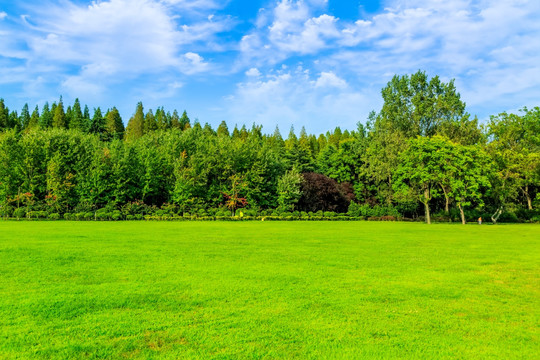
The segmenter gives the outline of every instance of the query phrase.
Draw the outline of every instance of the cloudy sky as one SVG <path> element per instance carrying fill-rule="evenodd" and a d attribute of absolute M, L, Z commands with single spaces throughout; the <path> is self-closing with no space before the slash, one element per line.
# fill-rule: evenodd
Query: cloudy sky
<path fill-rule="evenodd" d="M 0 0 L 0 95 L 11 109 L 20 109 L 26 101 L 31 105 L 55 101 L 62 95 L 65 103 L 70 104 L 77 98 L 91 107 L 118 107 L 126 122 L 133 113 L 137 102 L 142 101 L 146 109 L 163 106 L 168 110 L 187 110 L 190 117 L 215 125 L 225 119 L 229 125 L 260 123 L 266 132 L 272 132 L 277 124 L 285 134 L 292 123 L 298 131 L 304 125 L 309 132 L 327 131 L 337 126 L 354 130 L 358 121 L 365 122 L 368 113 L 381 107 L 380 91 L 394 74 L 411 74 L 421 69 L 446 81 L 454 79 L 469 112 L 483 120 L 499 112 L 540 105 L 540 0 L 394 0 L 372 1 L 342 0 L 113 0 L 103 1 L 61 0 L 39 0 L 17 1 Z"/>

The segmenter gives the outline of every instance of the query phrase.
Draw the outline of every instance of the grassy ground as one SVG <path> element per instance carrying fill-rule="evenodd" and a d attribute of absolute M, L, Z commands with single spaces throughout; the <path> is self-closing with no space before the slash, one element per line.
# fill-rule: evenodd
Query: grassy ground
<path fill-rule="evenodd" d="M 532 359 L 540 354 L 540 226 L 530 225 L 493 226 L 363 222 L 248 222 L 244 223 L 198 222 L 0 222 L 0 359 L 31 358 L 71 359 L 76 358 L 126 358 L 149 359 L 209 358 L 222 359 L 257 358 L 343 358 Z"/>

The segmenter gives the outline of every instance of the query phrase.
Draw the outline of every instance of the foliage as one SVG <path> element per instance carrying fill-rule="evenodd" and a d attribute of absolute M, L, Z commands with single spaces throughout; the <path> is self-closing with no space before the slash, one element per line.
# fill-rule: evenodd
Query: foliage
<path fill-rule="evenodd" d="M 309 134 L 303 127 L 297 135 L 293 127 L 284 141 L 278 128 L 266 135 L 259 125 L 236 127 L 231 132 L 224 120 L 215 130 L 208 124 L 192 123 L 185 110 L 181 115 L 175 110 L 171 113 L 162 108 L 145 110 L 139 102 L 125 129 L 119 111 L 114 107 L 103 112 L 98 106 L 91 115 L 88 106 L 82 106 L 78 99 L 66 108 L 62 100 L 38 107 L 30 114 L 28 103 L 24 105 L 19 116 L 0 99 L 0 214 L 4 217 L 12 216 L 15 209 L 23 207 L 31 213 L 42 211 L 83 219 L 90 212 L 95 220 L 97 210 L 106 208 L 104 219 L 132 219 L 150 216 L 162 219 L 187 214 L 192 218 L 224 216 L 240 209 L 256 212 L 248 217 L 254 218 L 265 212 L 270 216 L 295 219 L 330 218 L 308 215 L 320 211 L 343 213 L 350 211 L 355 217 L 380 218 L 384 216 L 430 220 L 431 211 L 449 219 L 456 210 L 464 223 L 474 214 L 490 211 L 494 222 L 508 212 L 514 213 L 521 222 L 530 220 L 522 210 L 536 211 L 540 201 L 540 108 L 524 109 L 518 114 L 503 113 L 492 117 L 488 124 L 480 127 L 476 118 L 471 119 L 452 81 L 447 83 L 420 71 L 411 75 L 395 76 L 382 91 L 383 105 L 379 112 L 372 112 L 366 124 L 352 131 L 338 127 L 324 134 Z M 300 210 L 307 214 L 294 214 Z"/>

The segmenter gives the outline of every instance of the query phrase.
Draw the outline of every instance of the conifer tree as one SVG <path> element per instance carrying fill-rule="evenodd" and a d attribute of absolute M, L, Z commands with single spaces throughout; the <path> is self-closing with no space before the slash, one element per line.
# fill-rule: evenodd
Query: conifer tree
<path fill-rule="evenodd" d="M 29 122 L 28 129 L 33 129 L 39 126 L 39 117 L 40 119 L 39 110 L 39 106 L 38 108 L 37 104 L 32 114 Z"/>
<path fill-rule="evenodd" d="M 4 100 L 0 98 L 0 129 L 3 129 L 8 128 L 9 118 L 9 109 L 5 106 L 4 101 Z"/>
<path fill-rule="evenodd" d="M 179 116 L 177 110 L 174 110 L 174 111 L 171 118 L 171 127 L 174 128 L 184 130 L 184 129 L 181 125 Z"/>
<path fill-rule="evenodd" d="M 218 127 L 217 131 L 217 135 L 220 137 L 229 137 L 230 135 L 227 125 L 225 121 L 222 121 Z"/>
<path fill-rule="evenodd" d="M 29 126 L 31 117 L 29 111 L 29 107 L 27 103 L 23 106 L 19 120 L 19 122 L 21 125 L 22 129 L 27 129 Z"/>
<path fill-rule="evenodd" d="M 90 112 L 88 106 L 89 105 L 85 105 L 84 111 L 83 114 L 84 121 L 86 126 L 89 127 L 90 121 L 91 120 L 90 116 Z"/>
<path fill-rule="evenodd" d="M 19 121 L 19 117 L 16 111 L 12 111 L 9 115 L 8 122 L 8 128 L 16 129 L 17 132 L 21 130 L 21 127 Z"/>
<path fill-rule="evenodd" d="M 76 129 L 82 131 L 86 131 L 87 129 L 87 124 L 84 118 L 84 116 L 81 110 L 79 99 L 77 98 L 74 103 L 71 113 L 69 125 L 70 130 L 71 129 Z"/>
<path fill-rule="evenodd" d="M 53 113 L 53 121 L 52 126 L 55 128 L 67 128 L 66 116 L 64 111 L 62 98 L 61 96 L 59 102 L 56 106 Z"/>
<path fill-rule="evenodd" d="M 109 138 L 112 139 L 122 139 L 124 134 L 124 125 L 122 119 L 118 110 L 114 107 L 108 111 L 105 117 L 105 128 Z"/>
<path fill-rule="evenodd" d="M 46 129 L 51 127 L 53 119 L 52 114 L 50 110 L 48 102 L 46 102 L 43 107 L 43 109 L 40 118 L 39 124 L 42 129 Z"/>
<path fill-rule="evenodd" d="M 105 131 L 105 120 L 102 114 L 100 107 L 99 107 L 94 110 L 94 114 L 90 124 L 89 132 L 91 133 L 98 134 L 103 134 Z"/>
<path fill-rule="evenodd" d="M 158 126 L 156 120 L 156 119 L 152 111 L 153 110 L 149 110 L 145 117 L 144 122 L 144 133 L 147 134 L 153 131 L 157 130 Z"/>
<path fill-rule="evenodd" d="M 236 124 L 233 130 L 231 138 L 232 137 L 233 139 L 237 139 L 240 138 L 240 132 Z"/>
<path fill-rule="evenodd" d="M 180 119 L 179 120 L 181 128 L 181 129 L 185 129 L 184 130 L 191 127 L 190 120 L 185 109 Z"/>
<path fill-rule="evenodd" d="M 126 130 L 125 138 L 127 141 L 136 140 L 144 135 L 144 110 L 142 102 L 138 102 L 135 113 L 128 123 Z"/>

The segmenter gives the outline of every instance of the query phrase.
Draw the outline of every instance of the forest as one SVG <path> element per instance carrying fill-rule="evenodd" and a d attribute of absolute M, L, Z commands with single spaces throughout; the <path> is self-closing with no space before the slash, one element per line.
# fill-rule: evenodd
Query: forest
<path fill-rule="evenodd" d="M 66 107 L 62 100 L 31 109 L 27 104 L 19 111 L 11 110 L 0 98 L 0 216 L 6 218 L 94 220 L 177 219 L 265 218 L 272 219 L 365 219 L 468 222 L 483 217 L 485 221 L 527 222 L 540 220 L 540 107 L 524 108 L 517 113 L 500 113 L 482 124 L 468 113 L 453 80 L 447 83 L 420 71 L 410 75 L 394 76 L 382 90 L 383 106 L 351 130 L 335 129 L 324 134 L 308 134 L 303 127 L 297 134 L 292 127 L 287 136 L 282 136 L 279 129 L 267 133 L 257 125 L 230 128 L 224 120 L 217 128 L 191 120 L 186 111 L 146 110 L 140 102 L 125 126 L 118 109 L 91 109 L 77 101 Z M 328 122 L 340 123 L 337 118 Z"/>

